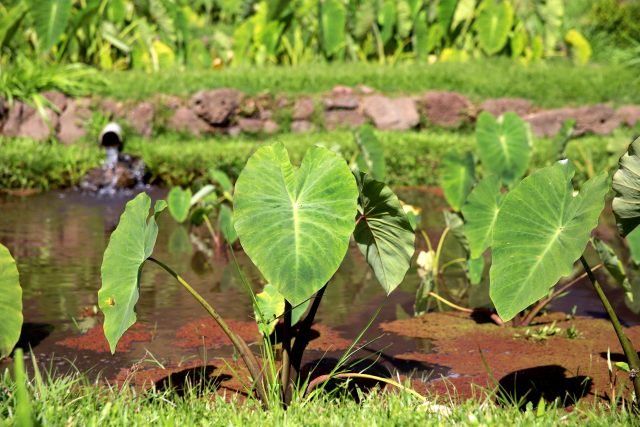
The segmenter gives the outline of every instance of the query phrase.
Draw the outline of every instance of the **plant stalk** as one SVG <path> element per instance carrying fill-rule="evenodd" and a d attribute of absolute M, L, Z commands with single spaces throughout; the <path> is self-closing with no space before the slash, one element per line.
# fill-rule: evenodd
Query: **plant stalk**
<path fill-rule="evenodd" d="M 300 324 L 299 323 L 298 333 L 292 347 L 292 379 L 294 383 L 297 381 L 297 376 L 301 367 L 302 356 L 309 342 L 309 337 L 311 328 L 314 322 L 315 316 L 327 286 L 326 284 L 316 293 L 308 313 Z"/>
<path fill-rule="evenodd" d="M 580 256 L 580 260 L 588 276 L 610 319 L 628 362 L 631 371 L 630 376 L 633 382 L 636 402 L 640 399 L 640 360 L 629 339 L 624 332 L 623 328 L 614 310 L 588 264 L 584 256 Z"/>
<path fill-rule="evenodd" d="M 265 405 L 268 401 L 262 380 L 262 377 L 257 359 L 249 348 L 247 344 L 240 336 L 236 335 L 224 320 L 210 304 L 176 272 L 164 263 L 150 256 L 148 260 L 158 265 L 177 280 L 202 306 L 220 327 L 239 353 L 248 369 L 253 380 L 256 385 L 258 396 Z"/>
<path fill-rule="evenodd" d="M 290 302 L 285 299 L 284 316 L 284 322 L 282 338 L 282 355 L 281 372 L 282 394 L 282 400 L 286 406 L 289 400 L 290 395 L 289 391 L 290 387 L 291 359 L 291 338 L 292 308 Z"/>

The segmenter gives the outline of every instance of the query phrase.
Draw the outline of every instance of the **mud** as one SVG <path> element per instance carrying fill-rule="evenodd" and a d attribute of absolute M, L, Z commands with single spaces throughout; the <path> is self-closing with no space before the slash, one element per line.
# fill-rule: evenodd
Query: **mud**
<path fill-rule="evenodd" d="M 190 322 L 179 328 L 176 333 L 176 341 L 175 345 L 182 348 L 198 348 L 202 347 L 216 349 L 232 343 L 220 327 L 212 318 L 204 317 Z M 251 322 L 228 320 L 227 323 L 233 332 L 245 340 L 250 342 L 255 341 L 259 338 L 259 333 L 255 322 Z"/>
<path fill-rule="evenodd" d="M 623 360 L 622 350 L 609 321 L 582 317 L 567 320 L 565 314 L 556 313 L 539 317 L 536 323 L 527 328 L 498 327 L 490 323 L 480 323 L 466 315 L 454 313 L 430 313 L 421 317 L 384 323 L 380 326 L 382 330 L 408 337 L 428 339 L 434 343 L 435 353 L 406 353 L 395 357 L 422 361 L 427 363 L 444 365 L 451 369 L 448 375 L 427 383 L 417 380 L 413 380 L 414 388 L 423 393 L 449 394 L 463 398 L 477 397 L 481 388 L 494 389 L 498 383 L 505 396 L 537 403 L 541 397 L 551 401 L 557 397 L 568 406 L 581 398 L 596 399 L 608 399 L 613 395 L 612 385 L 619 389 L 625 383 L 624 391 L 629 392 L 631 383 L 624 373 L 618 372 L 610 379 L 607 363 L 607 352 L 610 348 L 612 362 Z M 535 339 L 536 332 L 545 326 L 551 326 L 554 321 L 556 327 L 562 329 L 557 334 L 543 339 Z M 640 326 L 633 326 L 625 330 L 632 342 L 640 343 Z M 579 336 L 573 339 L 568 337 L 567 330 L 573 327 Z"/>

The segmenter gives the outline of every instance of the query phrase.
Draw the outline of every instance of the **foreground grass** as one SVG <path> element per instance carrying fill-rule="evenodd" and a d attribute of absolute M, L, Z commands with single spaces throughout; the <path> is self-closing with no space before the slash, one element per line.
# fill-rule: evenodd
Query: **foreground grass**
<path fill-rule="evenodd" d="M 566 60 L 548 61 L 525 65 L 506 59 L 495 59 L 458 63 L 414 64 L 406 63 L 390 65 L 351 63 L 317 64 L 292 67 L 266 67 L 230 68 L 219 70 L 186 70 L 165 71 L 154 74 L 152 78 L 146 73 L 135 71 L 104 73 L 109 85 L 98 89 L 99 94 L 122 99 L 145 99 L 157 93 L 162 93 L 186 96 L 202 89 L 229 87 L 237 88 L 249 94 L 265 92 L 292 94 L 311 94 L 325 92 L 337 84 L 354 86 L 362 83 L 383 92 L 392 94 L 403 93 L 414 94 L 433 89 L 459 91 L 477 101 L 488 98 L 508 96 L 528 98 L 541 107 L 554 107 L 572 104 L 585 104 L 601 102 L 613 102 L 617 104 L 640 103 L 640 76 L 633 69 L 620 66 L 595 64 L 586 66 L 576 66 Z"/>
<path fill-rule="evenodd" d="M 528 406 L 520 410 L 513 405 L 498 406 L 490 397 L 453 404 L 449 399 L 439 399 L 436 406 L 431 398 L 427 404 L 408 393 L 390 393 L 374 392 L 362 395 L 362 401 L 358 403 L 351 398 L 324 396 L 309 401 L 295 402 L 285 411 L 280 409 L 264 410 L 253 399 L 240 404 L 236 399 L 229 402 L 208 390 L 188 388 L 182 398 L 172 391 L 159 391 L 137 392 L 132 389 L 116 389 L 92 383 L 79 376 L 30 381 L 26 386 L 30 398 L 31 416 L 38 425 L 122 426 L 174 425 L 267 426 L 325 426 L 330 425 L 353 426 L 387 426 L 496 425 L 583 426 L 638 425 L 637 418 L 623 409 L 610 409 L 606 404 L 580 403 L 570 412 L 559 405 L 550 404 L 545 407 Z M 16 425 L 16 383 L 11 379 L 7 369 L 0 385 L 0 425 Z"/>
<path fill-rule="evenodd" d="M 351 131 L 336 131 L 306 134 L 283 134 L 263 139 L 249 137 L 196 139 L 167 134 L 150 139 L 132 138 L 126 142 L 126 152 L 143 157 L 153 184 L 189 186 L 205 178 L 210 167 L 222 169 L 234 178 L 238 176 L 252 152 L 261 144 L 280 141 L 287 147 L 294 162 L 299 162 L 308 148 L 317 143 L 340 152 L 349 160 L 356 150 Z M 74 186 L 88 170 L 99 165 L 104 155 L 95 144 L 81 144 L 68 147 L 57 143 L 40 143 L 24 139 L 14 140 L 0 137 L 0 189 L 31 189 L 44 190 Z M 457 131 L 432 130 L 420 132 L 377 132 L 385 148 L 388 181 L 392 186 L 437 185 L 439 180 L 438 165 L 443 155 L 450 150 L 472 150 L 476 139 L 471 131 Z M 568 157 L 578 166 L 578 180 L 582 180 L 595 172 L 615 166 L 618 158 L 631 140 L 631 130 L 620 129 L 611 136 L 604 137 L 590 136 L 579 138 L 570 143 L 567 151 Z M 539 139 L 534 143 L 531 167 L 535 169 L 556 161 L 550 139 Z"/>

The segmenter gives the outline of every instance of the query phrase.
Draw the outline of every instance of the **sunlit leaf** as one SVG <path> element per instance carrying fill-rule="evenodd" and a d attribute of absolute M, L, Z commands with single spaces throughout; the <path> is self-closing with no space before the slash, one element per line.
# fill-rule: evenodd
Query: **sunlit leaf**
<path fill-rule="evenodd" d="M 480 256 L 476 258 L 471 258 L 467 260 L 467 274 L 469 281 L 472 285 L 478 285 L 482 280 L 484 270 L 485 266 L 485 260 L 483 256 Z"/>
<path fill-rule="evenodd" d="M 280 317 L 283 316 L 285 309 L 285 299 L 277 290 L 273 285 L 267 283 L 262 292 L 257 294 L 256 297 L 258 308 L 254 307 L 257 322 L 260 332 L 265 335 L 269 335 L 273 332 Z M 297 324 L 308 308 L 312 300 L 308 300 L 292 309 L 292 317 L 291 322 L 292 326 Z"/>
<path fill-rule="evenodd" d="M 208 173 L 209 173 L 210 178 L 222 188 L 222 190 L 230 195 L 233 193 L 233 185 L 227 174 L 217 169 L 210 169 Z"/>
<path fill-rule="evenodd" d="M 608 190 L 607 173 L 602 173 L 584 183 L 579 193 L 575 196 L 571 181 L 575 172 L 574 168 L 566 161 L 537 171 L 523 180 L 507 194 L 500 208 L 494 230 L 492 250 L 493 263 L 490 272 L 490 294 L 500 317 L 507 321 L 536 301 L 545 296 L 561 277 L 571 275 L 575 261 L 581 256 L 589 240 L 592 229 L 596 227 L 599 216 L 604 207 L 604 197 Z"/>
<path fill-rule="evenodd" d="M 461 154 L 456 151 L 450 151 L 444 157 L 440 166 L 440 181 L 447 201 L 454 211 L 460 211 L 475 181 L 475 162 L 472 154 L 468 152 Z"/>
<path fill-rule="evenodd" d="M 476 21 L 476 27 L 480 46 L 487 54 L 492 55 L 497 53 L 505 47 L 513 24 L 514 13 L 513 8 L 508 0 L 499 1 L 493 0 L 485 0 L 480 8 L 478 17 Z"/>
<path fill-rule="evenodd" d="M 40 42 L 41 48 L 44 52 L 48 51 L 58 40 L 66 28 L 69 20 L 72 3 L 71 0 L 30 0 L 31 6 L 30 10 Z"/>
<path fill-rule="evenodd" d="M 0 311 L 1 315 L 0 328 L 0 360 L 9 355 L 18 341 L 21 331 L 23 321 L 22 308 L 22 290 L 19 281 L 19 275 L 15 261 L 6 247 L 0 244 Z"/>
<path fill-rule="evenodd" d="M 502 201 L 504 196 L 501 192 L 501 184 L 499 179 L 494 175 L 490 175 L 479 182 L 470 194 L 462 210 L 465 221 L 465 231 L 469 244 L 471 258 L 478 258 L 491 246 L 493 239 L 493 233 L 495 224 Z"/>
<path fill-rule="evenodd" d="M 104 334 L 108 341 L 112 353 L 115 352 L 117 343 L 124 333 L 136 320 L 135 306 L 139 297 L 139 291 L 141 268 L 144 262 L 151 254 L 155 245 L 158 231 L 156 220 L 157 215 L 167 206 L 163 201 L 157 201 L 153 215 L 149 216 L 149 209 L 152 201 L 146 193 L 142 193 L 127 203 L 118 225 L 111 235 L 109 242 L 104 254 L 101 270 L 102 285 L 98 293 L 98 304 L 105 317 L 104 326 Z"/>
<path fill-rule="evenodd" d="M 260 147 L 250 158 L 237 181 L 234 197 L 234 225 L 244 250 L 269 282 L 293 305 L 303 302 L 325 285 L 341 264 L 348 247 L 350 236 L 354 229 L 358 195 L 355 179 L 344 159 L 327 149 L 315 146 L 309 149 L 299 168 L 291 165 L 287 151 L 281 143 Z"/>
<path fill-rule="evenodd" d="M 507 185 L 515 183 L 526 172 L 529 162 L 531 151 L 530 133 L 526 123 L 516 113 L 508 112 L 496 119 L 490 112 L 482 111 L 478 117 L 476 128 L 476 141 L 478 154 L 485 172 L 496 175 Z"/>
<path fill-rule="evenodd" d="M 192 195 L 190 189 L 183 190 L 181 187 L 175 187 L 170 190 L 167 199 L 170 215 L 178 222 L 183 223 L 188 217 L 191 204 Z"/>

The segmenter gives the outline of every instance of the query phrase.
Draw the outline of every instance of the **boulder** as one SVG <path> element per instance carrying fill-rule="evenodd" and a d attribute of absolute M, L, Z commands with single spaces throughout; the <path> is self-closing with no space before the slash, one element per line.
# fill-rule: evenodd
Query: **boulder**
<path fill-rule="evenodd" d="M 106 98 L 98 101 L 98 106 L 101 110 L 105 117 L 111 120 L 125 117 L 123 103 L 110 98 Z"/>
<path fill-rule="evenodd" d="M 241 132 L 252 134 L 257 134 L 263 131 L 263 121 L 259 119 L 253 118 L 239 118 L 237 122 L 237 126 L 238 126 Z"/>
<path fill-rule="evenodd" d="M 473 104 L 465 97 L 459 93 L 443 91 L 430 91 L 425 94 L 421 101 L 427 120 L 431 125 L 449 128 L 456 128 L 465 123 L 471 122 L 474 112 Z"/>
<path fill-rule="evenodd" d="M 489 99 L 480 104 L 479 109 L 481 111 L 486 111 L 497 117 L 502 115 L 507 112 L 513 112 L 517 114 L 521 117 L 530 113 L 532 109 L 532 104 L 530 100 L 519 98 L 497 98 L 495 99 Z"/>
<path fill-rule="evenodd" d="M 91 118 L 91 111 L 89 107 L 89 99 L 81 99 L 75 100 L 69 100 L 65 109 L 60 116 L 57 134 L 57 139 L 66 145 L 72 144 L 86 135 L 86 131 L 85 126 Z"/>
<path fill-rule="evenodd" d="M 543 110 L 524 116 L 523 119 L 528 122 L 534 135 L 538 137 L 554 137 L 560 130 L 564 121 L 574 117 L 573 109 L 567 108 Z"/>
<path fill-rule="evenodd" d="M 420 120 L 415 101 L 408 97 L 404 97 L 392 99 L 379 95 L 372 95 L 363 99 L 363 108 L 365 115 L 371 119 L 376 127 L 381 130 L 407 130 L 417 126 Z"/>
<path fill-rule="evenodd" d="M 616 115 L 620 121 L 624 124 L 629 127 L 633 127 L 640 122 L 640 106 L 636 105 L 629 105 L 620 107 L 616 112 Z"/>
<path fill-rule="evenodd" d="M 1 98 L 0 99 L 0 132 L 8 118 L 9 114 L 9 108 L 8 104 L 5 99 Z"/>
<path fill-rule="evenodd" d="M 325 112 L 324 120 L 325 128 L 329 130 L 333 130 L 337 128 L 341 128 L 345 127 L 350 128 L 356 128 L 366 123 L 366 119 L 360 111 L 356 110 L 331 110 Z"/>
<path fill-rule="evenodd" d="M 244 95 L 240 92 L 234 89 L 216 89 L 214 90 L 200 91 L 193 96 L 190 101 L 190 107 L 196 114 L 210 124 L 216 126 L 223 126 L 227 124 L 240 105 Z"/>
<path fill-rule="evenodd" d="M 61 92 L 57 91 L 46 91 L 41 94 L 45 98 L 55 106 L 58 112 L 62 112 L 67 106 L 68 100 L 65 94 Z"/>
<path fill-rule="evenodd" d="M 272 120 L 265 120 L 263 124 L 263 131 L 265 134 L 272 135 L 277 133 L 280 129 L 279 125 L 274 121 Z"/>
<path fill-rule="evenodd" d="M 290 125 L 291 132 L 296 133 L 304 133 L 311 132 L 315 130 L 315 126 L 312 122 L 305 120 L 295 120 L 291 122 L 291 127 Z"/>
<path fill-rule="evenodd" d="M 553 137 L 559 132 L 564 121 L 573 118 L 576 122 L 574 134 L 577 136 L 592 133 L 600 135 L 605 135 L 609 134 L 620 125 L 620 119 L 616 115 L 611 105 L 601 104 L 575 108 L 565 108 L 545 110 L 530 114 L 523 118 L 530 123 L 533 133 L 539 137 Z"/>
<path fill-rule="evenodd" d="M 359 98 L 352 94 L 332 94 L 328 97 L 324 98 L 324 103 L 325 109 L 330 110 L 353 110 L 358 108 L 359 104 Z"/>
<path fill-rule="evenodd" d="M 153 127 L 153 121 L 155 112 L 155 108 L 151 102 L 145 101 L 140 103 L 127 113 L 127 121 L 138 134 L 145 137 L 149 137 L 152 135 Z"/>
<path fill-rule="evenodd" d="M 293 106 L 292 117 L 293 121 L 298 120 L 302 121 L 310 119 L 314 113 L 315 107 L 313 99 L 309 97 L 302 97 L 297 100 Z"/>
<path fill-rule="evenodd" d="M 211 131 L 209 124 L 202 119 L 190 109 L 186 107 L 179 107 L 167 122 L 167 128 L 179 132 L 189 133 L 196 136 L 200 136 Z"/>
<path fill-rule="evenodd" d="M 33 108 L 20 101 L 15 101 L 9 112 L 6 121 L 2 129 L 4 135 L 11 137 L 25 137 L 37 140 L 45 140 L 49 138 L 58 124 L 58 115 L 51 109 L 45 107 L 46 120 Z"/>

